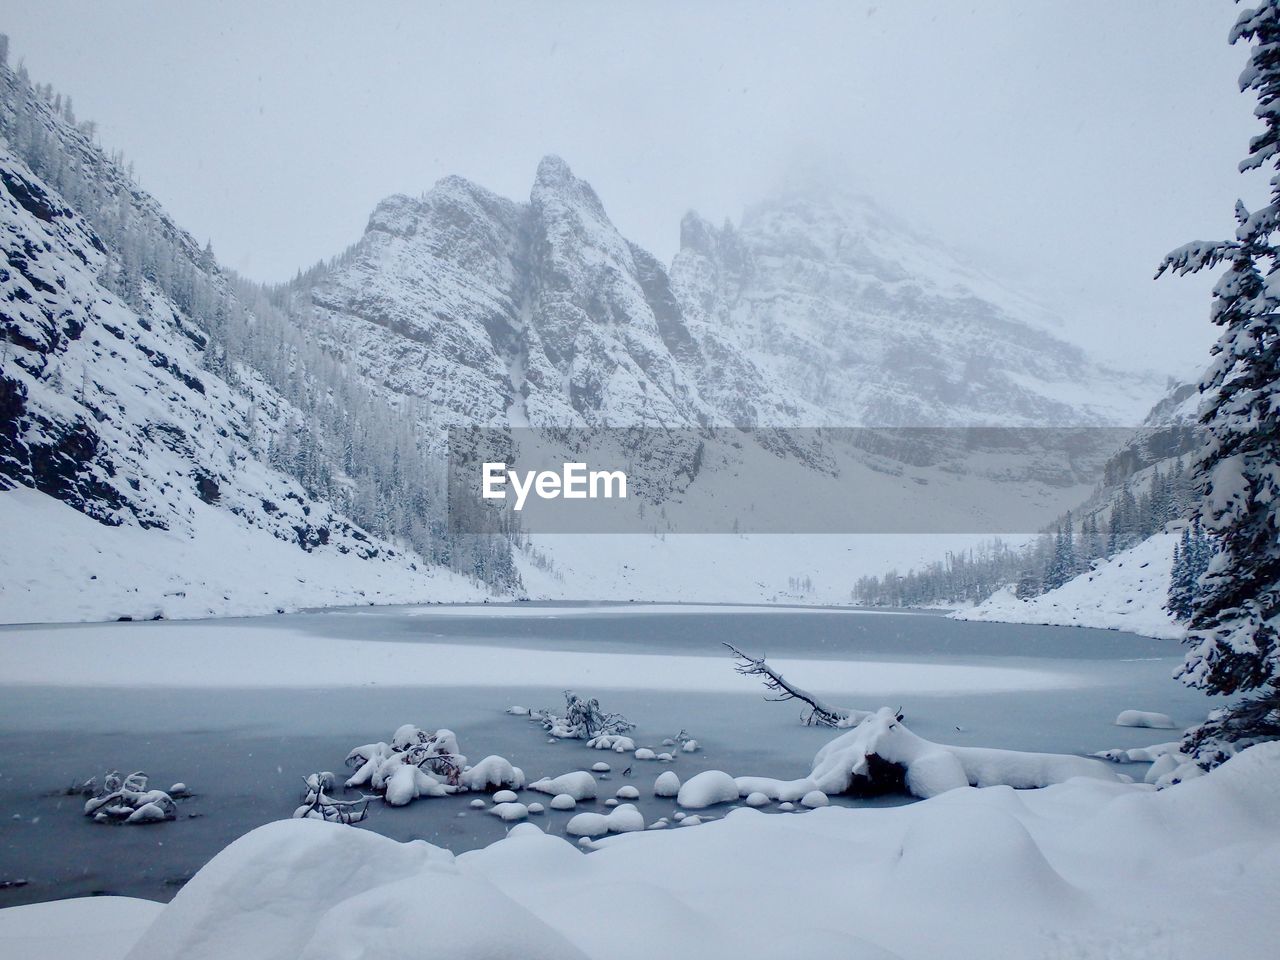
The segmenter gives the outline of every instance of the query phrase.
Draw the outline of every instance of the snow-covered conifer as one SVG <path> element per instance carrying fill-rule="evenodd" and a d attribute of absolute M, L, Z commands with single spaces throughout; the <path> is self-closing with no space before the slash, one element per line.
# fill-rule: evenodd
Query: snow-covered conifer
<path fill-rule="evenodd" d="M 1190 243 L 1168 254 L 1159 270 L 1185 274 L 1227 263 L 1229 267 L 1214 288 L 1211 318 L 1223 330 L 1201 386 L 1206 398 L 1201 415 L 1210 435 L 1196 465 L 1203 498 L 1199 514 L 1220 548 L 1203 578 L 1192 609 L 1189 651 L 1179 674 L 1185 682 L 1214 694 L 1247 694 L 1188 734 L 1187 748 L 1204 768 L 1214 766 L 1242 746 L 1258 740 L 1280 738 L 1280 408 L 1280 250 L 1274 239 L 1280 227 L 1280 172 L 1270 180 L 1270 201 L 1252 212 L 1242 201 L 1236 204 L 1237 231 L 1234 240 Z M 1280 0 L 1267 0 L 1242 12 L 1230 34 L 1230 42 L 1246 41 L 1253 45 L 1249 62 L 1240 77 L 1240 88 L 1255 93 L 1265 130 L 1251 140 L 1248 157 L 1239 165 L 1242 172 L 1270 166 L 1280 171 Z"/>

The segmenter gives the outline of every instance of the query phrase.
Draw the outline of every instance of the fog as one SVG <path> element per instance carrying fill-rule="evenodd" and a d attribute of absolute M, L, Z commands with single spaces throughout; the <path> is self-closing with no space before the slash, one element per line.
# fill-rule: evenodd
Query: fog
<path fill-rule="evenodd" d="M 1237 9 L 1230 1 L 894 4 L 882 2 L 794 3 L 508 4 L 328 3 L 113 4 L 47 0 L 8 4 L 0 23 L 34 78 L 72 96 L 77 115 L 98 121 L 102 143 L 134 160 L 139 180 L 199 239 L 211 238 L 222 261 L 253 278 L 277 281 L 357 240 L 374 203 L 391 192 L 421 193 L 442 175 L 460 173 L 510 197 L 524 198 L 541 155 L 557 152 L 594 185 L 623 233 L 668 260 L 678 247 L 678 219 L 690 207 L 719 220 L 778 189 L 815 182 L 863 192 L 1060 313 L 1065 335 L 1125 363 L 1191 376 L 1208 355 L 1208 279 L 1151 281 L 1158 259 L 1174 245 L 1230 232 L 1232 202 L 1262 196 L 1262 183 L 1234 173 L 1257 124 L 1235 81 L 1246 53 L 1225 43 Z"/>

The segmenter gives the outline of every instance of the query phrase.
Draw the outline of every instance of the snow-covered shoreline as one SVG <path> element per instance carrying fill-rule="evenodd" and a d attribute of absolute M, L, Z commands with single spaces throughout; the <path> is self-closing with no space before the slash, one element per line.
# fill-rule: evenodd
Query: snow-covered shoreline
<path fill-rule="evenodd" d="M 231 845 L 195 876 L 169 905 L 153 909 L 125 899 L 108 906 L 95 898 L 0 911 L 0 945 L 5 953 L 50 952 L 67 944 L 68 931 L 109 932 L 94 954 L 103 960 L 181 957 L 194 960 L 378 957 L 390 959 L 420 957 L 445 935 L 450 958 L 683 958 L 775 956 L 780 941 L 795 955 L 934 960 L 939 957 L 1032 958 L 1148 956 L 1201 960 L 1223 955 L 1260 960 L 1274 948 L 1271 900 L 1280 883 L 1280 832 L 1272 813 L 1280 791 L 1280 743 L 1252 747 L 1204 777 L 1161 792 L 1143 785 L 1078 778 L 1036 791 L 961 787 L 904 808 L 819 809 L 780 817 L 743 808 L 698 829 L 632 833 L 593 843 L 589 855 L 525 822 L 488 848 L 457 856 L 422 841 L 401 844 L 356 828 L 311 821 L 282 821 L 260 828 Z M 1195 890 L 1196 909 L 1187 909 L 1187 890 Z"/>

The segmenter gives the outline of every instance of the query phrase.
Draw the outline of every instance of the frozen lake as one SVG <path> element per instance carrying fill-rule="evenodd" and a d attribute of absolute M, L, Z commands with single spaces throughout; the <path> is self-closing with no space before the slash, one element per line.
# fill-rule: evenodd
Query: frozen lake
<path fill-rule="evenodd" d="M 169 900 L 189 876 L 226 844 L 254 827 L 292 813 L 306 773 L 341 769 L 351 747 L 388 738 L 401 723 L 452 728 L 468 758 L 504 755 L 534 780 L 608 761 L 615 768 L 591 810 L 625 783 L 637 786 L 647 821 L 674 813 L 674 802 L 652 798 L 653 778 L 668 768 L 684 779 L 701 770 L 790 778 L 807 774 L 813 754 L 834 732 L 799 725 L 800 705 L 767 703 L 756 681 L 735 674 L 722 639 L 785 664 L 790 679 L 845 707 L 901 706 L 914 732 L 943 742 L 1069 753 L 1145 745 L 1171 739 L 1172 732 L 1114 727 L 1113 718 L 1122 709 L 1159 710 L 1184 726 L 1203 718 L 1211 702 L 1169 678 L 1182 652 L 1177 643 L 1088 629 L 957 622 L 932 614 L 788 608 L 516 604 L 507 606 L 365 608 L 229 621 L 136 623 L 0 628 L 0 884 L 0 906 L 101 892 Z M 685 728 L 703 747 L 669 765 L 586 749 L 574 741 L 550 743 L 538 725 L 503 713 L 507 705 L 560 706 L 567 685 L 636 721 L 636 745 L 653 747 Z M 112 768 L 147 771 L 158 788 L 184 780 L 197 795 L 181 803 L 178 821 L 141 827 L 99 826 L 80 815 L 81 799 L 60 795 L 61 788 Z M 363 827 L 399 839 L 422 838 L 458 852 L 487 844 L 506 832 L 496 817 L 468 808 L 474 794 L 389 808 L 376 801 Z M 550 811 L 532 821 L 560 833 L 569 815 Z"/>

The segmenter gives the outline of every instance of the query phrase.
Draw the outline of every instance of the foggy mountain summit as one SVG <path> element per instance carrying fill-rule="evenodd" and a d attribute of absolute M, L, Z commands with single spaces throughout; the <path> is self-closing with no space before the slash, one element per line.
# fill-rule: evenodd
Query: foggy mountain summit
<path fill-rule="evenodd" d="M 1055 426 L 1136 424 L 1162 390 L 1155 378 L 1114 370 L 1056 336 L 1046 311 L 980 273 L 861 198 L 796 192 L 750 206 L 740 223 L 716 227 L 690 212 L 681 225 L 681 249 L 669 268 L 620 234 L 595 191 L 559 157 L 547 156 L 538 167 L 527 203 L 507 200 L 457 176 L 446 177 L 420 198 L 390 196 L 376 207 L 363 236 L 347 254 L 309 272 L 292 290 L 296 311 L 311 311 L 341 333 L 333 348 L 392 392 L 422 398 L 439 424 L 567 426 Z"/>

